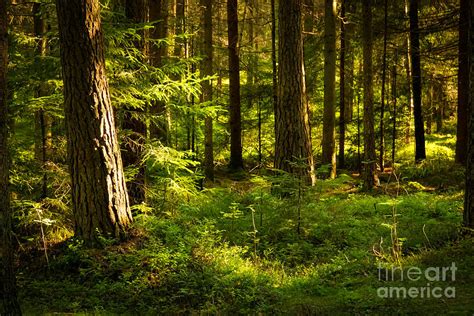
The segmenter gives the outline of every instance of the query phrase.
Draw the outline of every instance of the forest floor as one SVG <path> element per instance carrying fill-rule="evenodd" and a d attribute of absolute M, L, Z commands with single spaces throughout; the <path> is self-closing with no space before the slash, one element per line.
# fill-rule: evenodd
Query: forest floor
<path fill-rule="evenodd" d="M 138 211 L 129 241 L 119 243 L 104 237 L 102 249 L 88 249 L 73 237 L 48 247 L 48 263 L 42 248 L 20 250 L 19 288 L 21 301 L 25 314 L 87 313 L 102 314 L 290 314 L 294 315 L 385 314 L 391 315 L 410 314 L 428 315 L 437 314 L 472 315 L 474 311 L 474 239 L 461 228 L 463 200 L 462 182 L 463 172 L 445 154 L 448 138 L 429 137 L 428 155 L 433 158 L 418 166 L 402 161 L 395 177 L 383 176 L 380 188 L 370 193 L 361 192 L 359 180 L 348 172 L 342 173 L 334 180 L 319 180 L 314 188 L 302 188 L 297 182 L 263 174 L 244 175 L 239 181 L 220 176 L 213 188 L 161 203 L 160 211 L 151 209 Z M 285 186 L 291 188 L 284 199 L 273 192 L 276 181 L 286 181 Z"/>

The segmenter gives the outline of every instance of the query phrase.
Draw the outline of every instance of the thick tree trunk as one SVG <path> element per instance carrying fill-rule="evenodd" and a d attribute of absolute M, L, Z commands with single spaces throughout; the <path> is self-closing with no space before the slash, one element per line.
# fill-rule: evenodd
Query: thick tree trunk
<path fill-rule="evenodd" d="M 212 5 L 212 0 L 200 0 L 200 4 L 202 11 L 201 15 L 202 21 L 202 36 L 201 53 L 203 57 L 200 67 L 201 67 L 201 76 L 205 77 L 213 75 L 213 48 L 212 44 L 213 40 Z M 205 147 L 204 152 L 204 167 L 206 178 L 212 181 L 214 180 L 214 164 L 213 141 L 213 120 L 211 116 L 207 116 L 205 119 L 204 143 Z M 201 102 L 212 102 L 212 84 L 211 80 L 207 80 L 202 83 L 202 91 Z"/>
<path fill-rule="evenodd" d="M 330 164 L 330 170 L 329 174 L 330 178 L 335 178 L 336 174 L 336 162 L 335 139 L 335 117 L 336 101 L 335 90 L 336 68 L 336 0 L 325 0 L 324 35 L 324 55 L 325 59 L 324 68 L 324 102 L 323 125 L 322 154 L 322 164 L 326 165 Z"/>
<path fill-rule="evenodd" d="M 123 145 L 124 150 L 122 155 L 124 167 L 132 166 L 138 169 L 134 177 L 127 183 L 130 205 L 134 205 L 139 204 L 145 201 L 145 166 L 141 163 L 147 130 L 143 115 L 145 109 L 141 108 L 126 107 L 124 110 L 124 115 L 122 124 L 122 128 L 129 131 L 129 135 L 126 139 Z M 147 0 L 127 0 L 125 10 L 127 18 L 134 24 L 144 23 L 148 21 L 148 9 Z M 135 46 L 143 55 L 146 59 L 147 49 L 147 33 L 140 31 L 141 40 L 135 42 Z"/>
<path fill-rule="evenodd" d="M 421 92 L 422 88 L 421 75 L 420 50 L 420 39 L 419 41 L 420 34 L 418 22 L 418 0 L 410 0 L 410 7 L 409 11 L 410 23 L 410 35 L 411 51 L 412 73 L 413 98 L 414 102 L 414 113 L 415 135 L 415 161 L 419 162 L 426 158 L 425 143 L 425 136 L 422 107 L 422 99 Z"/>
<path fill-rule="evenodd" d="M 314 166 L 310 133 L 309 119 L 304 78 L 302 29 L 302 0 L 290 0 L 280 2 L 279 9 L 279 52 L 278 75 L 278 99 L 276 115 L 276 131 L 275 167 L 291 173 L 304 176 L 313 185 L 315 181 Z"/>
<path fill-rule="evenodd" d="M 469 94 L 468 103 L 469 107 L 468 132 L 467 152 L 466 177 L 465 197 L 464 210 L 464 225 L 474 230 L 474 105 L 474 62 L 472 62 L 474 59 L 474 6 L 471 5 L 468 11 L 468 26 L 469 32 L 468 51 L 469 57 L 468 62 L 468 66 L 470 70 L 469 75 Z"/>
<path fill-rule="evenodd" d="M 230 135 L 231 139 L 230 143 L 230 168 L 236 170 L 243 168 L 242 149 L 241 109 L 240 86 L 240 70 L 238 50 L 237 46 L 239 37 L 238 26 L 238 0 L 227 0 L 228 41 L 229 63 L 229 84 L 230 130 Z"/>
<path fill-rule="evenodd" d="M 467 148 L 468 128 L 469 106 L 469 55 L 468 48 L 469 40 L 468 17 L 471 4 L 471 0 L 461 0 L 460 3 L 459 38 L 459 43 L 458 60 L 459 64 L 458 75 L 458 97 L 457 120 L 457 135 L 456 144 L 455 161 L 460 164 L 465 165 L 467 156 Z"/>
<path fill-rule="evenodd" d="M 363 14 L 362 31 L 363 53 L 363 76 L 364 98 L 364 112 L 363 116 L 364 132 L 364 169 L 363 173 L 364 183 L 364 188 L 368 191 L 378 184 L 378 178 L 376 172 L 376 159 L 375 144 L 374 121 L 373 90 L 373 72 L 372 61 L 373 53 L 372 30 L 372 23 L 371 0 L 363 0 Z"/>
<path fill-rule="evenodd" d="M 8 31 L 7 0 L 1 0 L 0 3 L 0 202 L 1 258 L 2 268 L 0 272 L 1 281 L 0 284 L 0 293 L 2 298 L 3 308 L 0 312 L 3 315 L 21 315 L 20 306 L 17 299 L 16 283 L 14 267 L 14 252 L 12 230 L 12 215 L 10 205 L 9 179 L 10 165 L 8 149 L 8 127 L 7 82 L 6 77 L 8 65 Z"/>
<path fill-rule="evenodd" d="M 65 116 L 68 144 L 69 165 L 72 181 L 72 202 L 76 228 L 76 234 L 91 242 L 97 241 L 98 235 L 109 235 L 117 237 L 123 234 L 132 221 L 116 130 L 105 69 L 104 47 L 98 0 L 56 0 L 60 35 L 62 69 L 64 82 Z"/>

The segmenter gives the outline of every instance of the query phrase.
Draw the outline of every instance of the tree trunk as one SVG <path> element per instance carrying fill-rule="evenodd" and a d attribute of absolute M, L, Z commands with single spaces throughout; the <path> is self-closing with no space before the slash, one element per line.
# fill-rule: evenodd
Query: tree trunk
<path fill-rule="evenodd" d="M 385 113 L 385 92 L 386 72 L 387 64 L 386 66 L 387 52 L 387 39 L 388 33 L 387 35 L 388 23 L 388 1 L 386 0 L 384 2 L 384 33 L 383 40 L 382 75 L 381 100 L 380 130 L 379 157 L 379 163 L 380 171 L 383 172 L 384 170 L 384 142 L 385 142 L 384 138 L 385 129 L 384 125 Z"/>
<path fill-rule="evenodd" d="M 324 31 L 324 55 L 325 59 L 324 68 L 324 102 L 323 125 L 322 154 L 322 165 L 330 165 L 330 170 L 329 174 L 330 178 L 335 178 L 336 174 L 336 162 L 335 139 L 335 115 L 336 101 L 335 90 L 336 68 L 336 0 L 325 0 Z"/>
<path fill-rule="evenodd" d="M 467 128 L 469 113 L 469 54 L 468 50 L 469 40 L 468 17 L 471 4 L 471 0 L 460 0 L 460 10 L 459 33 L 459 43 L 458 60 L 459 64 L 458 75 L 458 98 L 457 121 L 457 135 L 456 144 L 455 161 L 460 164 L 465 165 L 467 156 L 467 145 L 468 132 Z"/>
<path fill-rule="evenodd" d="M 14 266 L 14 253 L 12 229 L 12 215 L 10 205 L 9 179 L 10 165 L 8 149 L 8 125 L 7 86 L 8 52 L 8 32 L 7 1 L 3 0 L 0 3 L 0 214 L 1 244 L 2 268 L 0 274 L 1 279 L 0 292 L 3 302 L 3 310 L 0 310 L 0 314 L 9 315 L 21 315 L 20 306 L 17 299 L 15 271 Z"/>
<path fill-rule="evenodd" d="M 238 0 L 227 0 L 228 41 L 229 63 L 229 76 L 230 126 L 230 135 L 231 139 L 230 143 L 230 168 L 236 170 L 243 169 L 242 148 L 241 110 L 240 87 L 240 70 L 238 50 L 237 46 L 239 37 L 238 26 Z"/>
<path fill-rule="evenodd" d="M 202 16 L 202 44 L 201 53 L 203 57 L 200 67 L 201 67 L 201 76 L 205 77 L 213 75 L 213 48 L 212 44 L 213 40 L 212 5 L 212 0 L 200 0 L 200 4 L 202 11 L 201 18 Z M 204 154 L 204 167 L 206 178 L 212 181 L 214 180 L 214 164 L 213 141 L 213 120 L 211 116 L 206 116 L 205 121 L 204 141 L 205 145 Z M 212 102 L 212 84 L 211 80 L 207 80 L 202 83 L 202 102 Z"/>
<path fill-rule="evenodd" d="M 43 199 L 47 197 L 47 164 L 50 154 L 51 156 L 52 140 L 52 118 L 48 115 L 44 109 L 40 109 L 35 112 L 35 157 L 40 165 L 43 172 L 41 194 L 41 198 Z M 34 31 L 37 42 L 36 45 L 36 55 L 41 58 L 46 56 L 47 49 L 46 24 L 42 16 L 43 5 L 40 3 L 34 3 L 32 12 L 34 17 Z M 40 83 L 35 93 L 36 98 L 43 97 L 48 95 L 48 88 L 46 83 Z"/>
<path fill-rule="evenodd" d="M 468 66 L 470 70 L 469 75 L 469 97 L 468 101 L 469 107 L 468 132 L 467 154 L 465 198 L 464 209 L 464 225 L 472 229 L 474 228 L 474 112 L 473 108 L 474 94 L 474 62 L 472 62 L 474 59 L 474 6 L 471 5 L 468 11 L 469 13 L 468 19 L 469 31 L 468 51 L 469 57 L 468 62 Z"/>
<path fill-rule="evenodd" d="M 307 179 L 309 183 L 314 184 L 315 180 L 307 100 L 306 95 L 304 76 L 302 28 L 302 0 L 289 0 L 280 2 L 279 9 L 279 52 L 278 75 L 278 99 L 276 115 L 276 130 L 275 167 L 284 171 L 303 176 Z"/>
<path fill-rule="evenodd" d="M 143 115 L 145 109 L 141 108 L 125 107 L 122 128 L 129 131 L 130 133 L 123 145 L 123 150 L 122 155 L 124 167 L 132 166 L 138 168 L 137 172 L 127 185 L 130 202 L 130 205 L 134 205 L 139 204 L 145 201 L 145 166 L 141 163 L 147 130 Z M 126 16 L 131 22 L 136 24 L 148 22 L 148 8 L 146 0 L 127 0 L 125 10 Z M 135 47 L 142 52 L 145 59 L 147 52 L 147 35 L 144 31 L 140 31 L 141 40 L 135 42 Z"/>
<path fill-rule="evenodd" d="M 339 154 L 338 158 L 339 168 L 345 168 L 345 139 L 346 117 L 346 108 L 345 75 L 346 71 L 345 67 L 346 45 L 346 33 L 345 26 L 346 20 L 345 16 L 346 0 L 342 0 L 341 7 L 341 12 L 340 16 L 341 20 L 340 25 L 341 29 L 340 38 L 340 100 L 339 132 Z"/>
<path fill-rule="evenodd" d="M 108 235 L 119 237 L 124 233 L 132 221 L 116 130 L 105 69 L 104 47 L 98 0 L 57 0 L 57 9 L 63 78 L 64 82 L 65 116 L 68 144 L 69 165 L 72 181 L 72 202 L 76 228 L 76 234 L 93 243 L 97 241 L 98 235 Z"/>
<path fill-rule="evenodd" d="M 369 190 L 378 184 L 378 178 L 376 172 L 376 159 L 375 144 L 374 121 L 373 90 L 373 74 L 372 59 L 373 53 L 372 30 L 372 23 L 371 0 L 363 0 L 362 42 L 363 44 L 363 65 L 364 109 L 363 119 L 364 131 L 364 172 L 363 176 L 364 180 L 364 189 Z"/>
<path fill-rule="evenodd" d="M 168 6 L 169 8 L 169 0 L 148 0 L 149 6 L 149 20 L 154 22 L 154 27 L 150 29 L 150 39 L 154 41 L 150 46 L 150 64 L 153 66 L 158 68 L 163 66 L 169 55 L 169 45 L 161 42 L 159 43 L 155 42 L 163 39 L 168 38 L 169 29 L 168 25 L 169 19 Z M 170 133 L 171 123 L 171 119 L 169 110 L 164 102 L 160 100 L 157 100 L 151 104 L 150 112 L 152 112 L 153 122 L 150 126 L 150 138 L 159 140 L 163 144 L 167 146 L 171 146 Z"/>
<path fill-rule="evenodd" d="M 406 52 L 405 65 L 408 87 L 408 97 L 409 101 L 407 105 L 408 119 L 406 120 L 405 141 L 406 144 L 409 144 L 411 139 L 411 124 L 413 115 L 414 103 L 412 85 L 412 51 L 411 46 L 410 33 L 408 32 L 406 39 Z M 405 18 L 409 19 L 409 0 L 405 0 Z"/>
<path fill-rule="evenodd" d="M 278 72 L 277 63 L 276 32 L 276 13 L 275 0 L 271 0 L 271 21 L 272 19 L 271 28 L 271 37 L 272 55 L 271 53 L 272 59 L 272 90 L 274 117 L 274 123 L 275 129 L 277 124 L 276 117 L 277 108 L 278 104 Z"/>
<path fill-rule="evenodd" d="M 422 99 L 421 92 L 422 88 L 421 75 L 420 50 L 420 42 L 419 40 L 420 34 L 418 22 L 418 0 L 410 0 L 410 7 L 409 11 L 410 23 L 410 35 L 411 51 L 412 73 L 413 98 L 414 102 L 414 113 L 415 135 L 415 161 L 419 162 L 426 159 L 424 127 L 422 108 Z"/>
<path fill-rule="evenodd" d="M 175 21 L 176 29 L 176 35 L 181 36 L 185 34 L 186 30 L 186 13 L 185 15 L 186 5 L 185 0 L 177 0 L 176 5 L 176 23 Z M 175 56 L 180 58 L 185 57 L 186 50 L 185 45 L 186 47 L 186 39 L 176 38 L 174 53 Z"/>
<path fill-rule="evenodd" d="M 392 128 L 392 152 L 391 156 L 392 164 L 392 173 L 395 169 L 396 144 L 397 132 L 397 99 L 398 95 L 397 88 L 397 75 L 398 53 L 398 49 L 395 49 L 394 58 L 395 58 L 392 70 L 392 88 L 393 108 L 393 112 L 392 121 L 393 119 Z"/>

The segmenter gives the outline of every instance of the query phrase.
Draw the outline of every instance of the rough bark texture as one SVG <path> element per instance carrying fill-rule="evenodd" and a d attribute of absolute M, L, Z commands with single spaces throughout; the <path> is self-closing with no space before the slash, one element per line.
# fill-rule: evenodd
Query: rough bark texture
<path fill-rule="evenodd" d="M 213 36 L 212 13 L 212 0 L 200 0 L 202 24 L 202 34 L 201 53 L 203 57 L 200 67 L 201 67 L 201 74 L 203 78 L 213 74 L 213 53 L 212 40 Z M 213 120 L 211 116 L 207 116 L 205 119 L 205 129 L 204 133 L 205 135 L 204 164 L 205 174 L 207 179 L 213 181 L 214 179 L 214 164 L 213 141 Z M 202 83 L 202 102 L 212 102 L 212 84 L 211 80 L 207 80 Z"/>
<path fill-rule="evenodd" d="M 72 181 L 72 202 L 76 227 L 76 234 L 89 241 L 95 242 L 99 233 L 118 237 L 126 230 L 132 220 L 122 165 L 122 161 L 116 133 L 114 118 L 106 76 L 103 39 L 98 0 L 57 0 L 57 12 L 60 32 L 61 56 L 64 86 L 65 116 L 68 144 L 69 165 Z"/>
<path fill-rule="evenodd" d="M 271 28 L 272 50 L 272 85 L 273 103 L 274 117 L 275 123 L 274 121 L 275 129 L 277 124 L 276 119 L 276 115 L 278 100 L 278 76 L 277 59 L 276 36 L 276 13 L 275 0 L 271 0 L 271 21 L 272 19 Z"/>
<path fill-rule="evenodd" d="M 474 59 L 474 6 L 470 6 L 468 19 L 469 39 L 468 49 L 469 55 L 468 66 L 470 70 L 469 75 L 469 98 L 468 102 L 469 106 L 468 132 L 466 175 L 465 200 L 464 207 L 464 225 L 470 228 L 474 228 L 474 112 L 473 108 L 474 96 L 474 63 L 472 62 Z"/>
<path fill-rule="evenodd" d="M 227 12 L 228 34 L 229 71 L 229 94 L 230 129 L 230 168 L 236 170 L 243 168 L 242 149 L 241 109 L 240 86 L 240 71 L 239 58 L 237 46 L 239 37 L 238 26 L 238 0 L 227 0 Z"/>
<path fill-rule="evenodd" d="M 176 3 L 175 14 L 176 18 L 175 23 L 175 29 L 176 35 L 183 35 L 186 30 L 186 5 L 185 0 L 177 0 Z M 175 48 L 174 51 L 174 55 L 181 58 L 186 56 L 186 40 L 181 38 L 176 38 Z"/>
<path fill-rule="evenodd" d="M 422 108 L 422 100 L 421 91 L 422 87 L 421 80 L 420 46 L 420 34 L 418 22 L 418 0 L 410 0 L 410 7 L 409 11 L 410 23 L 410 36 L 411 52 L 412 74 L 413 97 L 414 103 L 414 114 L 415 136 L 415 159 L 417 162 L 426 159 L 425 140 L 425 135 Z"/>
<path fill-rule="evenodd" d="M 363 0 L 363 14 L 362 31 L 363 53 L 363 74 L 364 102 L 363 100 L 364 108 L 363 120 L 364 130 L 364 168 L 363 172 L 364 184 L 364 189 L 371 189 L 378 184 L 378 180 L 376 172 L 376 159 L 375 144 L 374 121 L 373 90 L 373 74 L 372 59 L 373 53 L 372 30 L 372 23 L 371 0 Z"/>
<path fill-rule="evenodd" d="M 407 109 L 408 119 L 406 119 L 405 139 L 405 143 L 408 144 L 410 143 L 412 135 L 411 132 L 412 127 L 411 125 L 414 108 L 414 104 L 412 82 L 412 63 L 411 59 L 412 53 L 410 35 L 409 31 L 407 34 L 405 45 L 406 43 L 406 53 L 405 64 L 406 74 L 408 86 L 408 95 L 409 101 L 407 104 Z M 409 19 L 409 0 L 405 0 L 405 16 L 408 21 Z"/>
<path fill-rule="evenodd" d="M 336 161 L 335 138 L 335 121 L 336 99 L 335 89 L 336 71 L 336 0 L 325 0 L 324 31 L 324 101 L 323 124 L 322 155 L 322 164 L 326 165 L 330 165 L 330 169 L 329 174 L 330 178 L 335 178 L 336 174 Z"/>
<path fill-rule="evenodd" d="M 467 156 L 467 147 L 468 129 L 469 105 L 469 58 L 468 53 L 469 35 L 468 24 L 469 12 L 471 5 L 471 0 L 461 0 L 460 3 L 459 39 L 459 45 L 458 60 L 459 64 L 458 75 L 458 97 L 457 120 L 457 134 L 456 145 L 455 162 L 465 165 Z"/>
<path fill-rule="evenodd" d="M 289 0 L 280 2 L 279 9 L 279 41 L 278 86 L 278 99 L 276 113 L 276 132 L 275 167 L 291 173 L 304 176 L 313 185 L 315 180 L 307 100 L 305 88 L 303 58 L 302 23 L 301 19 L 302 11 L 302 0 Z M 303 162 L 303 166 L 298 166 Z"/>
<path fill-rule="evenodd" d="M 1 243 L 0 248 L 2 268 L 0 272 L 1 281 L 0 284 L 0 292 L 2 299 L 3 306 L 0 310 L 0 315 L 21 315 L 21 311 L 18 302 L 16 293 L 16 285 L 14 267 L 14 253 L 10 202 L 9 181 L 9 172 L 10 168 L 8 149 L 8 128 L 7 85 L 6 78 L 8 63 L 8 31 L 7 8 L 7 0 L 2 0 L 0 3 L 0 217 Z"/>
<path fill-rule="evenodd" d="M 146 134 L 146 125 L 143 117 L 139 117 L 144 113 L 144 109 L 129 106 L 124 109 L 124 113 L 122 125 L 122 130 L 128 130 L 128 136 L 124 142 L 122 155 L 124 167 L 134 167 L 139 169 L 131 180 L 127 183 L 130 205 L 140 204 L 145 201 L 145 167 L 141 162 Z M 148 0 L 127 0 L 125 4 L 125 9 L 126 17 L 133 23 L 144 23 L 148 21 Z M 140 32 L 141 40 L 135 41 L 135 47 L 142 52 L 145 58 L 147 54 L 147 33 L 143 31 Z"/>
<path fill-rule="evenodd" d="M 381 99 L 381 104 L 380 127 L 379 155 L 379 167 L 381 172 L 385 171 L 384 170 L 384 151 L 385 151 L 384 147 L 385 139 L 384 135 L 385 131 L 384 123 L 385 115 L 385 93 L 386 89 L 385 85 L 386 81 L 387 57 L 387 39 L 388 33 L 387 35 L 388 23 L 388 1 L 386 0 L 384 2 L 384 27 L 383 46 L 382 69 L 382 76 Z"/>

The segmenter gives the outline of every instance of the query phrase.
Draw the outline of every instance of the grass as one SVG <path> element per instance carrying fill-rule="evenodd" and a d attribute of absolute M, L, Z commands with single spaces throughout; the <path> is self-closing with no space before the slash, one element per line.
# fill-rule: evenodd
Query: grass
<path fill-rule="evenodd" d="M 461 227 L 463 194 L 459 182 L 461 170 L 447 170 L 453 156 L 440 154 L 440 148 L 452 150 L 449 138 L 433 137 L 427 147 L 430 160 L 414 168 L 409 167 L 408 160 L 401 160 L 401 183 L 384 183 L 381 189 L 370 194 L 360 193 L 358 180 L 344 173 L 334 180 L 318 181 L 317 187 L 305 189 L 300 199 L 294 191 L 285 199 L 271 193 L 273 177 L 255 175 L 238 180 L 220 179 L 220 185 L 183 199 L 172 212 L 147 212 L 137 215 L 129 241 L 121 243 L 104 239 L 104 248 L 99 250 L 84 248 L 79 240 L 70 238 L 49 249 L 49 268 L 42 251 L 23 253 L 20 262 L 19 284 L 21 303 L 26 314 L 78 313 L 115 314 L 300 314 L 439 314 L 471 315 L 474 311 L 474 254 L 473 239 L 462 234 Z M 428 268 L 450 266 L 454 261 L 458 268 L 456 280 L 429 282 L 424 277 L 417 281 L 384 281 L 379 278 L 379 267 L 418 267 L 424 271 Z M 377 291 L 381 287 L 426 287 L 428 282 L 432 287 L 455 287 L 456 298 L 380 298 Z M 396 195 L 398 184 L 402 187 Z M 445 185 L 440 187 L 439 178 Z"/>

